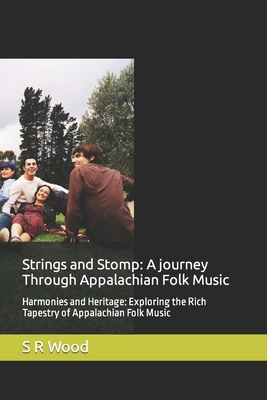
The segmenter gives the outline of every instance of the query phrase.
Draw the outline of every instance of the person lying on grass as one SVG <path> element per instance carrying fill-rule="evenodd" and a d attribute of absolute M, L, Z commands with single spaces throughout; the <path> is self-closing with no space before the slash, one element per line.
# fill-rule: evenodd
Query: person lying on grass
<path fill-rule="evenodd" d="M 38 163 L 34 156 L 27 155 L 21 162 L 21 168 L 24 172 L 10 187 L 8 200 L 2 205 L 2 212 L 0 212 L 0 242 L 9 242 L 12 219 L 17 212 L 20 206 L 23 202 L 27 202 L 31 203 L 35 201 L 34 196 L 36 191 L 40 186 L 45 185 L 49 186 L 53 190 L 56 197 L 55 205 L 57 213 L 61 213 L 66 214 L 66 210 L 68 197 L 68 190 L 57 184 L 50 183 L 43 180 L 36 176 L 38 169 Z"/>
<path fill-rule="evenodd" d="M 52 189 L 46 185 L 41 185 L 36 191 L 33 203 L 23 202 L 20 206 L 17 213 L 12 221 L 11 230 L 11 237 L 10 242 L 29 242 L 30 240 L 52 228 L 65 230 L 65 226 L 56 223 L 55 195 Z"/>

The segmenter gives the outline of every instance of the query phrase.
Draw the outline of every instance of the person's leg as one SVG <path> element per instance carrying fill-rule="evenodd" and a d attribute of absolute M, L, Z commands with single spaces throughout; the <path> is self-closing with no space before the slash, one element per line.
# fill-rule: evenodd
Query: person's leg
<path fill-rule="evenodd" d="M 1 212 L 0 215 L 0 242 L 7 242 L 9 241 L 10 233 L 10 229 L 12 221 L 12 218 L 10 214 L 5 213 Z"/>
<path fill-rule="evenodd" d="M 10 230 L 11 225 L 12 221 L 12 217 L 11 215 L 7 213 L 1 212 L 0 215 L 0 230 L 4 228 L 6 228 Z"/>
<path fill-rule="evenodd" d="M 24 242 L 29 242 L 31 239 L 31 237 L 28 233 L 24 232 L 23 232 L 20 237 L 21 241 Z"/>
<path fill-rule="evenodd" d="M 57 191 L 55 192 L 56 200 L 56 211 L 63 214 L 65 216 L 66 216 L 66 212 L 68 199 L 68 194 L 62 191 Z"/>
<path fill-rule="evenodd" d="M 22 226 L 20 224 L 16 223 L 14 223 L 13 225 L 12 223 L 11 230 L 11 239 L 15 237 L 21 238 L 20 237 L 23 232 Z"/>
<path fill-rule="evenodd" d="M 21 225 L 17 223 L 13 223 L 11 227 L 11 237 L 10 241 L 17 241 L 14 239 L 18 238 L 23 242 L 28 242 L 31 240 L 31 236 L 27 233 L 23 231 L 23 229 Z"/>

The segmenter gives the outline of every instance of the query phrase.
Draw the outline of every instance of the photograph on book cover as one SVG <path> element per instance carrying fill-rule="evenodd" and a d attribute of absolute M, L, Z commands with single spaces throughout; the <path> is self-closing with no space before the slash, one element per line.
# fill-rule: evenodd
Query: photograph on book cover
<path fill-rule="evenodd" d="M 134 333 L 133 315 L 127 312 L 129 298 L 133 298 L 134 242 L 134 59 L 119 58 L 85 59 L 71 59 L 0 59 L 1 83 L 0 168 L 1 178 L 0 249 L 1 253 L 0 284 L 0 334 L 41 333 L 45 334 L 110 333 Z"/>

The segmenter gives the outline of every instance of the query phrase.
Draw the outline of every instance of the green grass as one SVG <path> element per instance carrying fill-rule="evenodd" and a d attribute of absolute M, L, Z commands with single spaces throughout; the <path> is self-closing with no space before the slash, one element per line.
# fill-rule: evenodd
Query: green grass
<path fill-rule="evenodd" d="M 62 242 L 64 239 L 64 237 L 60 235 L 56 234 L 48 233 L 44 233 L 42 234 L 37 236 L 31 241 L 34 242 L 40 243 L 43 242 Z M 58 214 L 56 217 L 56 222 L 59 224 L 64 225 L 64 222 L 65 218 L 63 214 Z M 84 239 L 83 241 L 85 241 Z"/>

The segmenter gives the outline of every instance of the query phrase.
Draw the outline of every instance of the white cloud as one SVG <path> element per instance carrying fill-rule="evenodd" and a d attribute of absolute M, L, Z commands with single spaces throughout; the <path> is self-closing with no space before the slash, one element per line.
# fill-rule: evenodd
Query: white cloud
<path fill-rule="evenodd" d="M 16 156 L 18 157 L 20 153 L 19 145 L 21 144 L 20 132 L 20 128 L 21 128 L 19 123 L 16 123 L 8 125 L 4 128 L 0 130 L 0 150 L 3 151 L 9 150 L 13 150 Z"/>
<path fill-rule="evenodd" d="M 24 98 L 24 92 L 27 87 L 33 87 L 34 90 L 42 89 L 42 100 L 46 96 L 51 95 L 51 108 L 56 104 L 61 103 L 64 111 L 69 113 L 71 117 L 75 117 L 78 124 L 81 120 L 82 116 L 88 108 L 87 103 L 94 89 L 98 84 L 98 80 L 109 72 L 118 75 L 126 66 L 130 64 L 131 59 L 74 59 L 36 59 L 0 59 L 0 107 L 1 111 L 0 116 L 0 151 L 13 150 L 18 157 L 20 153 L 19 146 L 21 142 L 20 133 L 19 114 L 21 107 L 21 102 Z"/>

